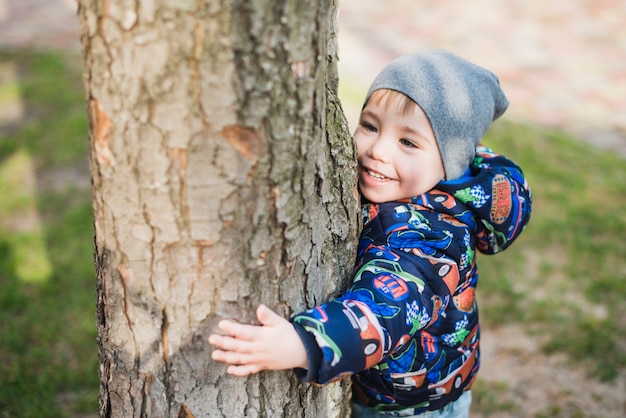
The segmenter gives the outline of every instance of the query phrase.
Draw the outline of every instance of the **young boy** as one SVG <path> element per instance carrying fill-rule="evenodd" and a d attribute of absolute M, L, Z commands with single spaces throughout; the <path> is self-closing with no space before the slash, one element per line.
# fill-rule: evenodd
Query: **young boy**
<path fill-rule="evenodd" d="M 509 104 L 494 74 L 446 51 L 434 50 L 398 58 L 379 73 L 369 90 L 354 137 L 358 150 L 359 186 L 363 199 L 364 224 L 351 286 L 342 296 L 285 320 L 261 304 L 257 311 L 260 327 L 221 320 L 219 326 L 225 335 L 211 335 L 208 341 L 217 347 L 211 358 L 228 363 L 228 373 L 243 376 L 266 369 L 295 369 L 302 381 L 322 384 L 353 375 L 353 417 L 400 416 L 425 416 L 433 410 L 446 417 L 468 417 L 471 400 L 470 389 L 479 367 L 479 332 L 477 307 L 474 297 L 478 276 L 475 260 L 475 250 L 491 254 L 504 250 L 520 233 L 530 217 L 531 193 L 518 166 L 478 144 L 491 123 L 505 111 Z"/>

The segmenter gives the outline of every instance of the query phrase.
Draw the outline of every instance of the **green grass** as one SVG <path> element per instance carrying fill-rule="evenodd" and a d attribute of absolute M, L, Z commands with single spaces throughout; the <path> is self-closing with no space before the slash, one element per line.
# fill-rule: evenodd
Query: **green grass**
<path fill-rule="evenodd" d="M 75 64 L 77 57 L 69 57 L 56 53 L 23 53 L 19 54 L 0 54 L 0 113 L 14 115 L 0 125 L 0 286 L 0 417 L 62 417 L 96 413 L 99 387 L 95 322 L 95 285 L 93 261 L 93 233 L 90 194 L 87 164 L 88 145 L 87 126 L 80 72 Z M 61 174 L 67 177 L 69 173 L 83 173 L 88 178 L 69 178 L 64 181 L 51 181 Z"/>
<path fill-rule="evenodd" d="M 493 383 L 488 383 L 478 378 L 472 387 L 472 409 L 479 410 L 484 417 L 498 417 L 502 412 L 513 413 L 520 413 L 524 407 L 508 399 L 507 395 L 510 391 L 506 384 L 501 382 Z"/>

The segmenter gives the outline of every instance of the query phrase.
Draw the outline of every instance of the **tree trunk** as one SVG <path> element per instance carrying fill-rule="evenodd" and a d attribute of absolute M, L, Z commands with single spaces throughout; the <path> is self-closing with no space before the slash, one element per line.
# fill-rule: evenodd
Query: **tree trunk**
<path fill-rule="evenodd" d="M 297 384 L 292 372 L 265 372 L 246 379 L 227 376 L 223 365 L 211 362 L 207 337 L 221 317 L 253 323 L 255 307 L 262 302 L 286 316 L 320 302 L 344 287 L 353 263 L 358 224 L 354 150 L 340 106 L 336 100 L 335 0 L 224 0 L 220 1 L 78 0 L 89 114 L 97 279 L 97 304 L 101 384 L 100 415 L 104 417 L 326 417 L 345 416 L 348 384 L 344 382 L 322 388 Z"/>

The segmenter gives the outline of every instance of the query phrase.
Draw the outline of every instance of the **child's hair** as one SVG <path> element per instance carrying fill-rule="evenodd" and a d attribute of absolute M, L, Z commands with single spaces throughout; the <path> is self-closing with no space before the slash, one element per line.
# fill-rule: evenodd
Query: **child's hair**
<path fill-rule="evenodd" d="M 418 105 L 414 101 L 404 94 L 394 90 L 386 89 L 380 89 L 373 92 L 368 101 L 371 100 L 378 106 L 382 106 L 387 112 L 393 105 L 397 105 L 401 114 L 405 116 L 411 113 Z"/>

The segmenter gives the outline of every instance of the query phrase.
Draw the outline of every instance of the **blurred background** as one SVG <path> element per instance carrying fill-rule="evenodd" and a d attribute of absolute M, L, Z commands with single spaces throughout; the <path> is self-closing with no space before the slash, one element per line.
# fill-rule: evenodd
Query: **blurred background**
<path fill-rule="evenodd" d="M 522 122 L 566 129 L 596 145 L 617 150 L 626 157 L 626 2 L 621 0 L 553 0 L 548 2 L 515 0 L 482 0 L 471 2 L 423 0 L 361 1 L 341 0 L 339 13 L 340 57 L 340 70 L 345 91 L 361 96 L 384 65 L 397 56 L 430 48 L 447 49 L 493 71 L 498 75 L 511 104 L 506 117 Z M 357 118 L 351 113 L 351 121 Z"/>
<path fill-rule="evenodd" d="M 530 226 L 511 249 L 500 255 L 479 258 L 481 273 L 478 295 L 482 321 L 482 370 L 474 387 L 473 417 L 626 417 L 626 0 L 477 0 L 470 2 L 446 0 L 341 0 L 339 14 L 340 97 L 353 131 L 368 84 L 382 67 L 395 57 L 427 48 L 446 48 L 497 73 L 511 102 L 510 108 L 488 133 L 484 143 L 517 161 L 523 167 L 535 195 Z M 75 0 L 0 0 L 0 417 L 96 417 L 98 387 L 90 181 L 87 158 L 88 142 Z"/>

